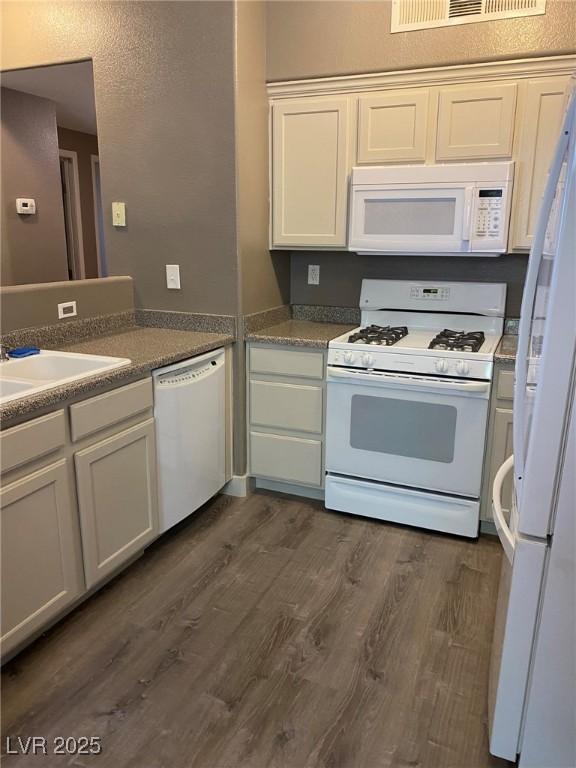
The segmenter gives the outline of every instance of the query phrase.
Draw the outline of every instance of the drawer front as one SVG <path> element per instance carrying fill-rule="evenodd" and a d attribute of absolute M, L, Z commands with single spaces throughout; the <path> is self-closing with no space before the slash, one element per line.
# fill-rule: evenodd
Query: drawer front
<path fill-rule="evenodd" d="M 324 357 L 322 352 L 279 349 L 264 347 L 253 347 L 250 351 L 250 371 L 258 373 L 300 377 L 322 379 L 324 375 Z"/>
<path fill-rule="evenodd" d="M 1 467 L 3 473 L 55 451 L 64 446 L 66 439 L 66 433 L 64 411 L 60 410 L 1 432 L 0 433 L 0 453 L 2 460 Z"/>
<path fill-rule="evenodd" d="M 300 483 L 320 487 L 322 483 L 322 443 L 317 440 L 311 440 L 263 433 L 251 432 L 250 437 L 250 450 L 251 474 L 255 476 L 296 483 Z"/>
<path fill-rule="evenodd" d="M 322 432 L 323 390 L 321 386 L 312 386 L 259 381 L 252 381 L 250 385 L 250 422 L 254 425 L 265 427 L 279 428 L 320 434 Z"/>
<path fill-rule="evenodd" d="M 111 391 L 77 404 L 70 406 L 71 431 L 72 440 L 76 441 L 151 408 L 153 404 L 152 379 L 148 378 Z"/>
<path fill-rule="evenodd" d="M 514 371 L 501 371 L 498 373 L 497 388 L 497 399 L 513 400 L 514 388 Z"/>

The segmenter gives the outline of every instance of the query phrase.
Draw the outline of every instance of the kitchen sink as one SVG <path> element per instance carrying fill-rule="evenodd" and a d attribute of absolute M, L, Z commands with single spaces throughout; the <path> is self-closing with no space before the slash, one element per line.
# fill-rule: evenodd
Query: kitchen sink
<path fill-rule="evenodd" d="M 12 359 L 0 363 L 0 405 L 11 400 L 24 397 L 67 384 L 87 377 L 101 374 L 127 365 L 131 362 L 130 359 L 96 355 L 41 350 L 40 354 L 20 359 Z"/>

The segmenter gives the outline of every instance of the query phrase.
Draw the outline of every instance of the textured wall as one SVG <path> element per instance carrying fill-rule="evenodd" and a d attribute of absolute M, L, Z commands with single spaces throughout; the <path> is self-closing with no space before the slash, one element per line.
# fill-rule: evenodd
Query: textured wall
<path fill-rule="evenodd" d="M 58 142 L 60 148 L 76 152 L 78 160 L 78 167 L 83 244 L 85 268 L 85 274 L 87 278 L 98 278 L 98 267 L 92 174 L 91 155 L 98 155 L 98 139 L 95 135 L 58 127 Z"/>
<path fill-rule="evenodd" d="M 268 4 L 268 58 L 267 75 L 269 80 L 281 80 L 415 68 L 530 56 L 539 56 L 572 52 L 576 49 L 576 3 L 572 0 L 548 0 L 546 15 L 499 21 L 486 22 L 402 33 L 390 34 L 391 0 L 355 1 L 278 0 Z"/>
<path fill-rule="evenodd" d="M 112 274 L 129 274 L 135 277 L 137 304 L 144 307 L 232 314 L 237 310 L 237 277 L 235 220 L 234 91 L 234 10 L 231 2 L 94 2 L 30 2 L 26 0 L 2 4 L 1 67 L 7 69 L 93 58 L 104 208 L 108 213 L 113 199 L 127 202 L 127 228 L 114 230 L 107 215 L 105 232 L 108 262 Z M 165 263 L 181 264 L 182 291 L 168 291 L 165 284 Z"/>
<path fill-rule="evenodd" d="M 68 278 L 63 206 L 60 177 L 55 105 L 52 101 L 9 89 L 1 88 L 1 151 L 0 160 L 2 211 L 2 241 L 1 284 L 6 285 L 63 280 Z M 16 197 L 30 197 L 36 200 L 37 214 L 25 216 L 16 213 Z"/>
<path fill-rule="evenodd" d="M 359 303 L 361 282 L 363 278 L 382 279 L 506 282 L 508 286 L 506 313 L 510 318 L 519 316 L 521 300 L 527 262 L 527 256 L 521 254 L 507 255 L 493 258 L 418 256 L 394 256 L 360 255 L 348 252 L 294 252 L 291 256 L 291 302 L 295 304 L 308 304 L 357 307 Z M 320 264 L 320 284 L 316 286 L 307 284 L 308 264 Z"/>
<path fill-rule="evenodd" d="M 269 253 L 268 222 L 268 101 L 266 89 L 266 4 L 262 2 L 248 2 L 241 0 L 236 5 L 236 94 L 237 202 L 238 247 L 241 270 L 241 297 L 243 314 L 249 314 L 280 305 L 288 300 L 289 264 L 283 254 Z"/>

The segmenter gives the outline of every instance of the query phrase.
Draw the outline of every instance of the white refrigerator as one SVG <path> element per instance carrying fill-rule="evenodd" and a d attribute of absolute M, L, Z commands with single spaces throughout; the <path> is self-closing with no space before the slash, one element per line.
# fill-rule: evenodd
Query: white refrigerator
<path fill-rule="evenodd" d="M 511 761 L 519 758 L 520 768 L 574 768 L 576 764 L 576 568 L 575 564 L 576 466 L 576 406 L 574 402 L 576 371 L 576 80 L 572 78 L 564 121 L 543 196 L 529 261 L 522 304 L 515 375 L 513 440 L 515 453 L 498 471 L 493 488 L 493 516 L 504 551 L 491 663 L 489 702 L 490 752 Z M 502 514 L 501 495 L 503 481 L 509 472 L 514 472 L 514 497 L 509 521 Z"/>

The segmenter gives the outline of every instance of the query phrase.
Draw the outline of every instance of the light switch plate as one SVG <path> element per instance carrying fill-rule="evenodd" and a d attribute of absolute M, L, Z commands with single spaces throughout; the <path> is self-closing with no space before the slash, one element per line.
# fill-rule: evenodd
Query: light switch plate
<path fill-rule="evenodd" d="M 172 265 L 166 264 L 166 283 L 168 289 L 181 289 L 180 276 L 179 265 Z"/>
<path fill-rule="evenodd" d="M 320 266 L 318 265 L 308 264 L 308 285 L 319 285 L 320 279 Z"/>
<path fill-rule="evenodd" d="M 124 202 L 112 202 L 112 220 L 113 226 L 118 227 L 126 227 L 126 207 Z"/>

